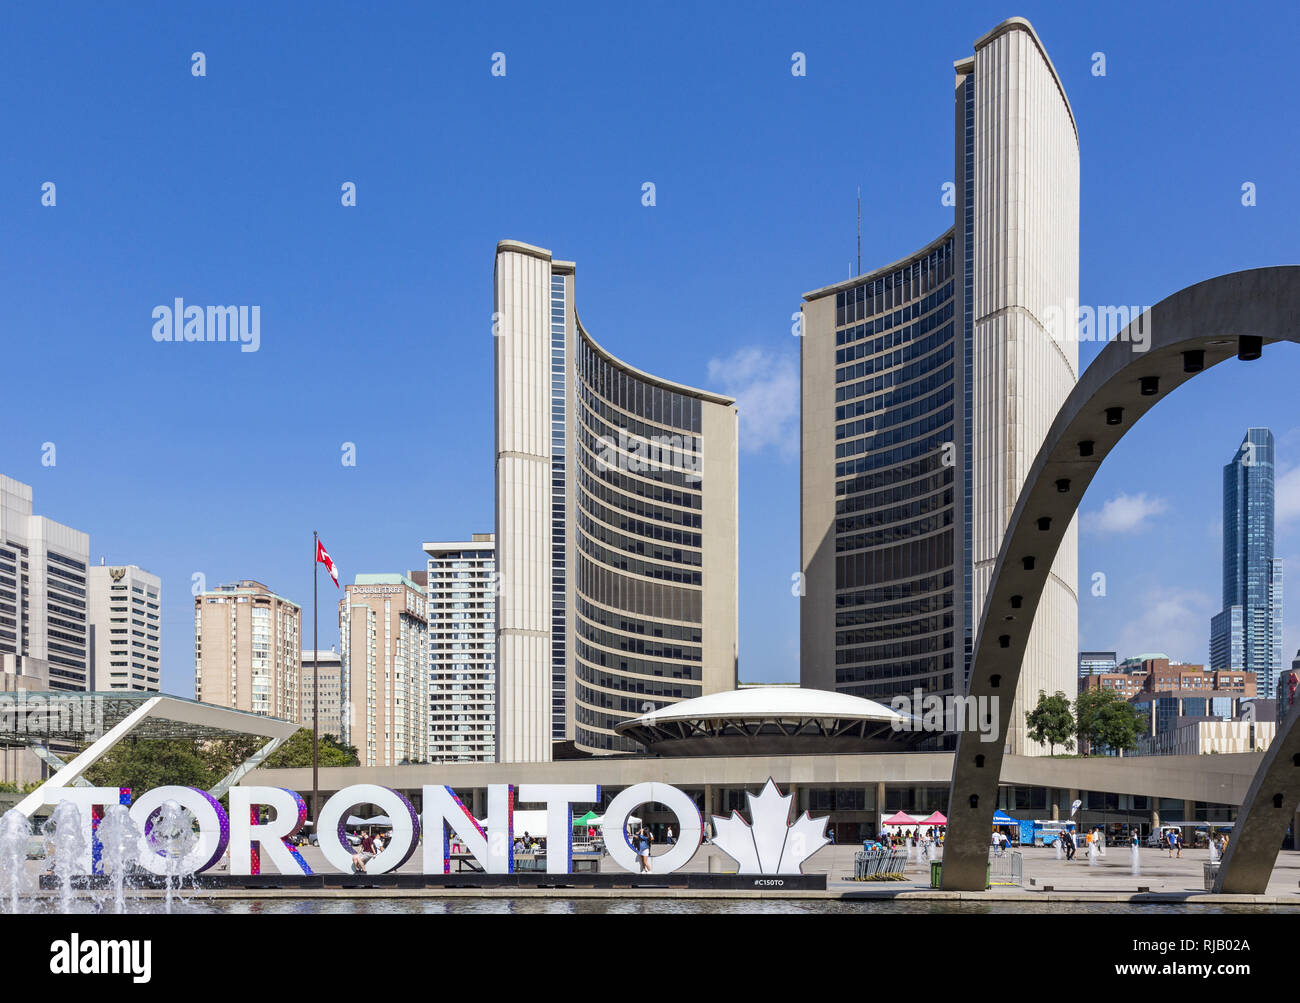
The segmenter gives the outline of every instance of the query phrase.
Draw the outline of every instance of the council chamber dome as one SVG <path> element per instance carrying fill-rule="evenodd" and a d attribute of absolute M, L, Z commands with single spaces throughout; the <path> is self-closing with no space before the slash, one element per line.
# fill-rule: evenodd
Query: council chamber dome
<path fill-rule="evenodd" d="M 911 717 L 874 701 L 847 694 L 788 685 L 755 685 L 673 703 L 616 726 L 618 734 L 634 740 L 656 755 L 675 756 L 793 755 L 900 751 L 926 736 L 924 732 L 907 730 Z"/>

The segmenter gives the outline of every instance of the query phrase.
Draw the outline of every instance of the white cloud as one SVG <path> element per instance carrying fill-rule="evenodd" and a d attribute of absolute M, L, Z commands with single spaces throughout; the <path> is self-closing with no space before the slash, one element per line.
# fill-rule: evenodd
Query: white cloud
<path fill-rule="evenodd" d="M 1121 493 L 1114 498 L 1106 501 L 1099 512 L 1086 513 L 1082 520 L 1082 527 L 1087 531 L 1115 534 L 1131 533 L 1146 529 L 1149 518 L 1166 513 L 1168 509 L 1167 501 L 1159 498 L 1148 498 L 1144 492 L 1134 496 Z"/>
<path fill-rule="evenodd" d="M 797 458 L 799 450 L 799 424 L 800 382 L 797 358 L 793 353 L 784 353 L 760 346 L 748 346 L 738 350 L 728 357 L 712 359 L 708 364 L 709 385 L 736 399 L 739 412 L 740 445 L 743 450 L 755 452 L 774 446 L 784 460 Z"/>
<path fill-rule="evenodd" d="M 1294 522 L 1300 522 L 1300 465 L 1285 470 L 1277 475 L 1275 481 L 1275 518 L 1277 526 L 1282 527 Z"/>
<path fill-rule="evenodd" d="M 1126 606 L 1123 616 L 1124 625 L 1116 641 L 1116 649 L 1121 659 L 1148 652 L 1164 652 L 1173 659 L 1202 664 L 1206 660 L 1211 617 L 1217 610 L 1213 599 L 1202 591 L 1176 588 L 1158 588 L 1145 591 L 1136 604 Z"/>

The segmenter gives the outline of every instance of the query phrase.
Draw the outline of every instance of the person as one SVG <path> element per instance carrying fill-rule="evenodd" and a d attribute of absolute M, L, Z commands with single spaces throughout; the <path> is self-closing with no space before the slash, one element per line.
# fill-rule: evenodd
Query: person
<path fill-rule="evenodd" d="M 653 839 L 643 822 L 635 835 L 634 846 L 638 854 L 641 873 L 651 873 L 651 846 Z"/>
<path fill-rule="evenodd" d="M 830 845 L 835 845 L 835 832 L 833 826 L 828 826 L 827 831 L 828 840 Z"/>
<path fill-rule="evenodd" d="M 1165 835 L 1169 858 L 1173 859 L 1176 842 L 1175 830 L 1171 828 L 1172 829 L 1167 829 Z"/>
<path fill-rule="evenodd" d="M 674 840 L 673 831 L 671 826 L 669 826 L 666 831 L 666 844 L 670 846 L 674 844 Z"/>
<path fill-rule="evenodd" d="M 362 834 L 359 851 L 353 855 L 353 873 L 366 873 L 366 863 L 373 858 L 376 854 L 373 838 L 370 829 L 365 829 Z"/>
<path fill-rule="evenodd" d="M 1067 861 L 1074 859 L 1077 847 L 1075 841 L 1073 832 L 1067 829 L 1063 831 L 1061 837 L 1064 843 L 1064 847 Z"/>

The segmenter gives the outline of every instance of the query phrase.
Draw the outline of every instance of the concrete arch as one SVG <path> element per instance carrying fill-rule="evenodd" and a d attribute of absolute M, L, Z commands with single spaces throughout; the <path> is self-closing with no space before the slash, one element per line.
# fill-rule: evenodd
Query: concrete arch
<path fill-rule="evenodd" d="M 1191 377 L 1231 357 L 1258 358 L 1264 345 L 1281 341 L 1300 342 L 1300 266 L 1279 266 L 1232 273 L 1203 281 L 1167 297 L 1125 328 L 1088 367 L 1061 408 L 1026 479 L 1002 543 L 984 609 L 967 692 L 969 697 L 997 698 L 999 727 L 995 741 L 985 743 L 977 731 L 961 731 L 954 761 L 944 853 L 943 886 L 944 890 L 982 890 L 1006 734 L 1030 629 L 1058 547 L 1097 469 L 1121 438 L 1154 405 Z M 1264 869 L 1266 882 L 1281 841 L 1281 831 L 1271 842 L 1277 816 L 1288 822 L 1300 798 L 1300 748 L 1300 729 L 1293 714 L 1277 737 L 1250 793 L 1219 878 L 1224 887 L 1236 889 L 1236 875 Z M 1266 831 L 1253 820 L 1262 811 L 1273 827 Z M 1265 783 L 1277 772 L 1285 773 L 1287 783 Z M 1273 809 L 1274 793 L 1281 795 L 1281 807 Z M 1262 797 L 1268 800 L 1268 810 L 1255 806 Z"/>

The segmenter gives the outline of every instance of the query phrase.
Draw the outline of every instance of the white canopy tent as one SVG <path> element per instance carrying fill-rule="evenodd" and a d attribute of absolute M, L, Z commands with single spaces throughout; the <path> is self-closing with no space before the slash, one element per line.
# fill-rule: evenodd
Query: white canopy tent
<path fill-rule="evenodd" d="M 366 826 L 370 825 L 377 826 L 391 827 L 392 823 L 389 817 L 381 814 L 368 819 L 364 819 L 354 815 L 350 815 L 347 819 L 345 824 L 347 827 Z"/>

